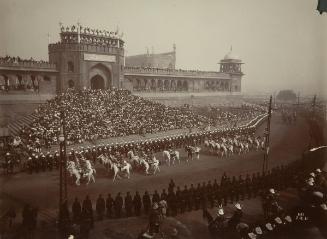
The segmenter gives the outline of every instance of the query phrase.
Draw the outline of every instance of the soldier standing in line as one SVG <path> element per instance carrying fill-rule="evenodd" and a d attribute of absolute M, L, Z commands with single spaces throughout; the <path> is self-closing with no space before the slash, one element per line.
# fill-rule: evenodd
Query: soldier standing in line
<path fill-rule="evenodd" d="M 188 211 L 192 211 L 194 206 L 195 200 L 195 190 L 193 184 L 191 184 L 188 194 L 188 199 L 187 203 Z"/>
<path fill-rule="evenodd" d="M 121 215 L 123 204 L 123 199 L 120 192 L 119 192 L 116 197 L 114 202 L 115 212 L 116 217 L 119 218 L 121 217 Z"/>
<path fill-rule="evenodd" d="M 172 216 L 175 216 L 176 214 L 176 207 L 175 202 L 176 204 L 175 199 L 176 201 L 175 196 L 175 195 L 174 191 L 169 191 L 167 198 L 168 210 L 168 214 Z"/>
<path fill-rule="evenodd" d="M 160 201 L 160 197 L 157 191 L 158 190 L 155 190 L 153 195 L 152 196 L 152 203 L 156 203 L 154 202 L 158 203 Z"/>
<path fill-rule="evenodd" d="M 164 188 L 161 194 L 160 199 L 160 200 L 164 200 L 167 201 L 167 196 L 168 196 Z"/>
<path fill-rule="evenodd" d="M 246 198 L 250 199 L 252 197 L 251 186 L 251 180 L 249 174 L 247 174 L 244 182 L 245 192 L 244 194 L 247 194 L 248 197 Z"/>
<path fill-rule="evenodd" d="M 225 183 L 227 178 L 226 172 L 224 172 L 221 178 L 221 180 L 220 185 L 223 186 L 224 186 Z"/>
<path fill-rule="evenodd" d="M 201 203 L 201 193 L 202 195 L 200 183 L 198 183 L 195 193 L 195 208 L 197 211 L 200 207 Z"/>
<path fill-rule="evenodd" d="M 177 189 L 175 195 L 176 195 L 175 197 L 176 213 L 179 213 L 181 210 L 181 201 L 182 197 L 181 192 L 179 186 L 177 186 Z"/>
<path fill-rule="evenodd" d="M 211 208 L 214 206 L 214 194 L 213 187 L 210 180 L 209 180 L 207 185 L 206 186 L 207 195 L 208 199 L 208 202 Z"/>
<path fill-rule="evenodd" d="M 184 189 L 181 193 L 181 213 L 184 213 L 186 210 L 188 199 L 188 190 L 186 185 L 185 184 Z"/>
<path fill-rule="evenodd" d="M 85 199 L 83 201 L 82 205 L 82 209 L 84 209 L 84 208 L 88 211 L 93 211 L 92 204 L 91 200 L 90 199 L 88 194 Z"/>
<path fill-rule="evenodd" d="M 103 220 L 103 218 L 105 211 L 105 201 L 102 196 L 101 194 L 100 194 L 96 202 L 96 209 L 97 215 L 99 220 Z"/>
<path fill-rule="evenodd" d="M 132 216 L 132 214 L 133 200 L 130 194 L 130 192 L 127 192 L 127 195 L 125 197 L 125 206 L 126 216 L 128 217 Z"/>
<path fill-rule="evenodd" d="M 72 206 L 72 219 L 73 223 L 78 224 L 80 222 L 81 210 L 82 210 L 81 205 L 77 197 L 76 196 Z"/>
<path fill-rule="evenodd" d="M 236 184 L 236 180 L 235 176 L 232 176 L 232 180 L 229 188 L 230 196 L 230 201 L 232 204 L 235 200 L 236 196 L 236 189 L 237 185 Z"/>
<path fill-rule="evenodd" d="M 93 210 L 93 208 L 92 203 L 88 195 L 87 195 L 84 201 L 83 200 L 82 208 L 82 212 L 85 207 L 85 211 L 87 218 L 87 220 L 90 221 L 92 229 L 94 225 Z"/>
<path fill-rule="evenodd" d="M 110 218 L 111 218 L 113 214 L 113 210 L 114 202 L 113 198 L 112 198 L 110 193 L 109 192 L 106 200 L 106 205 L 107 217 Z"/>
<path fill-rule="evenodd" d="M 169 185 L 168 188 L 168 192 L 173 191 L 174 191 L 175 185 L 174 181 L 172 180 L 174 179 L 170 179 Z"/>
<path fill-rule="evenodd" d="M 144 210 L 145 214 L 148 214 L 151 206 L 151 201 L 150 196 L 147 191 L 145 191 L 145 195 L 144 193 L 142 200 L 143 198 L 142 202 L 143 201 Z"/>
<path fill-rule="evenodd" d="M 136 216 L 140 216 L 141 209 L 142 203 L 140 195 L 138 191 L 137 190 L 135 196 L 134 194 L 133 202 L 135 214 Z"/>
<path fill-rule="evenodd" d="M 90 231 L 93 226 L 92 225 L 92 220 L 89 216 L 89 213 L 87 209 L 83 207 L 81 215 L 80 232 L 80 238 L 83 239 L 88 239 Z"/>
<path fill-rule="evenodd" d="M 201 209 L 203 209 L 207 208 L 208 202 L 208 193 L 205 183 L 202 184 L 201 193 Z"/>

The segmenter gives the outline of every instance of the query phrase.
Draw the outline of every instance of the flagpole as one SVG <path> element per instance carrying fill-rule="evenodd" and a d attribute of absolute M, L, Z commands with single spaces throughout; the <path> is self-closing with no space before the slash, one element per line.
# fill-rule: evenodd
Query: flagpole
<path fill-rule="evenodd" d="M 262 170 L 264 174 L 267 170 L 268 172 L 268 158 L 269 152 L 270 134 L 271 117 L 272 105 L 272 96 L 270 96 L 270 99 L 268 109 L 268 113 L 267 126 L 264 133 L 265 135 L 264 153 L 263 167 Z"/>

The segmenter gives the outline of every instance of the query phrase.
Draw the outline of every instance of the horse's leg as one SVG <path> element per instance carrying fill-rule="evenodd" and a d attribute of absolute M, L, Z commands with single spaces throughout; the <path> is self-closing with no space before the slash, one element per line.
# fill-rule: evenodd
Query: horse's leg
<path fill-rule="evenodd" d="M 87 177 L 88 180 L 86 184 L 87 186 L 90 182 L 91 175 L 89 174 Z"/>
<path fill-rule="evenodd" d="M 76 176 L 76 180 L 75 183 L 78 187 L 80 184 L 80 177 Z"/>

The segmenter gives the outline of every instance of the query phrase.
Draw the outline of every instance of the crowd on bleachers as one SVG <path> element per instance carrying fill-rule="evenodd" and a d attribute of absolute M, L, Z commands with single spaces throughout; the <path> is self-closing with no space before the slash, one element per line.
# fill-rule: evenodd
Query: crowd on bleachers
<path fill-rule="evenodd" d="M 40 60 L 36 60 L 31 57 L 30 59 L 24 59 L 18 56 L 16 57 L 6 55 L 5 57 L 0 57 L 0 64 L 3 63 L 18 63 L 16 64 L 21 63 L 49 63 L 46 61 Z"/>
<path fill-rule="evenodd" d="M 69 92 L 62 94 L 51 100 L 46 105 L 39 107 L 36 113 L 37 118 L 30 127 L 22 130 L 21 137 L 27 144 L 32 146 L 34 144 L 47 147 L 57 143 L 60 128 L 61 112 L 62 110 L 65 116 L 67 137 L 66 139 L 68 144 L 81 143 L 85 141 L 91 141 L 111 137 L 123 136 L 135 134 L 153 133 L 175 129 L 200 127 L 213 124 L 213 120 L 201 114 L 195 113 L 189 106 L 179 107 L 174 107 L 168 106 L 136 96 L 132 95 L 126 90 L 117 90 L 86 90 L 79 92 Z M 231 118 L 238 119 L 249 118 L 262 113 L 255 108 L 239 113 L 217 112 L 215 121 L 223 121 L 227 123 Z"/>

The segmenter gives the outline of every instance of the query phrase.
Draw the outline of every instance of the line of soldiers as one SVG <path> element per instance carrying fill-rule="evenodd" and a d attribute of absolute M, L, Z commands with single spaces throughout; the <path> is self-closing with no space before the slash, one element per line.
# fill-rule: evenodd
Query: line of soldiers
<path fill-rule="evenodd" d="M 184 135 L 173 136 L 142 141 L 143 142 L 134 142 L 111 145 L 105 145 L 82 147 L 78 149 L 71 149 L 67 154 L 67 160 L 73 160 L 77 154 L 80 154 L 88 160 L 89 160 L 96 164 L 96 158 L 102 154 L 113 155 L 123 157 L 127 157 L 127 153 L 131 150 L 149 152 L 157 153 L 170 148 L 182 148 L 189 145 L 194 146 L 198 145 L 204 142 L 205 139 L 215 137 L 225 137 L 229 135 L 238 134 L 247 134 L 252 133 L 256 129 L 249 127 L 239 129 L 227 129 L 223 131 L 218 130 L 210 132 L 201 132 Z M 22 170 L 26 170 L 30 173 L 36 173 L 44 171 L 50 171 L 59 167 L 60 153 L 57 151 L 54 152 L 40 153 L 33 153 L 25 159 L 20 158 L 16 155 L 6 152 L 5 162 L 2 167 L 4 168 L 8 168 L 8 162 L 18 161 L 18 163 L 14 166 L 19 166 Z"/>
<path fill-rule="evenodd" d="M 83 208 L 88 204 L 88 211 L 92 212 L 92 222 L 94 209 L 97 221 L 106 218 L 117 218 L 134 216 L 138 216 L 149 213 L 151 209 L 151 205 L 165 199 L 168 205 L 167 215 L 172 216 L 189 211 L 212 207 L 218 204 L 226 205 L 229 203 L 237 202 L 244 199 L 258 196 L 264 190 L 273 186 L 277 189 L 281 190 L 289 186 L 290 171 L 288 167 L 278 166 L 270 171 L 266 174 L 254 173 L 251 178 L 248 174 L 244 179 L 240 175 L 237 179 L 235 176 L 231 177 L 224 173 L 219 183 L 217 180 L 199 183 L 195 187 L 193 183 L 189 186 L 185 185 L 184 188 L 175 185 L 175 182 L 171 179 L 168 186 L 168 190 L 164 189 L 160 193 L 156 190 L 151 194 L 147 191 L 142 195 L 137 191 L 133 196 L 129 191 L 123 196 L 121 192 L 114 196 L 109 193 L 106 198 L 100 194 L 97 199 L 94 208 L 88 195 L 82 203 L 76 197 L 71 209 L 72 214 L 70 220 L 75 223 L 80 223 Z"/>

